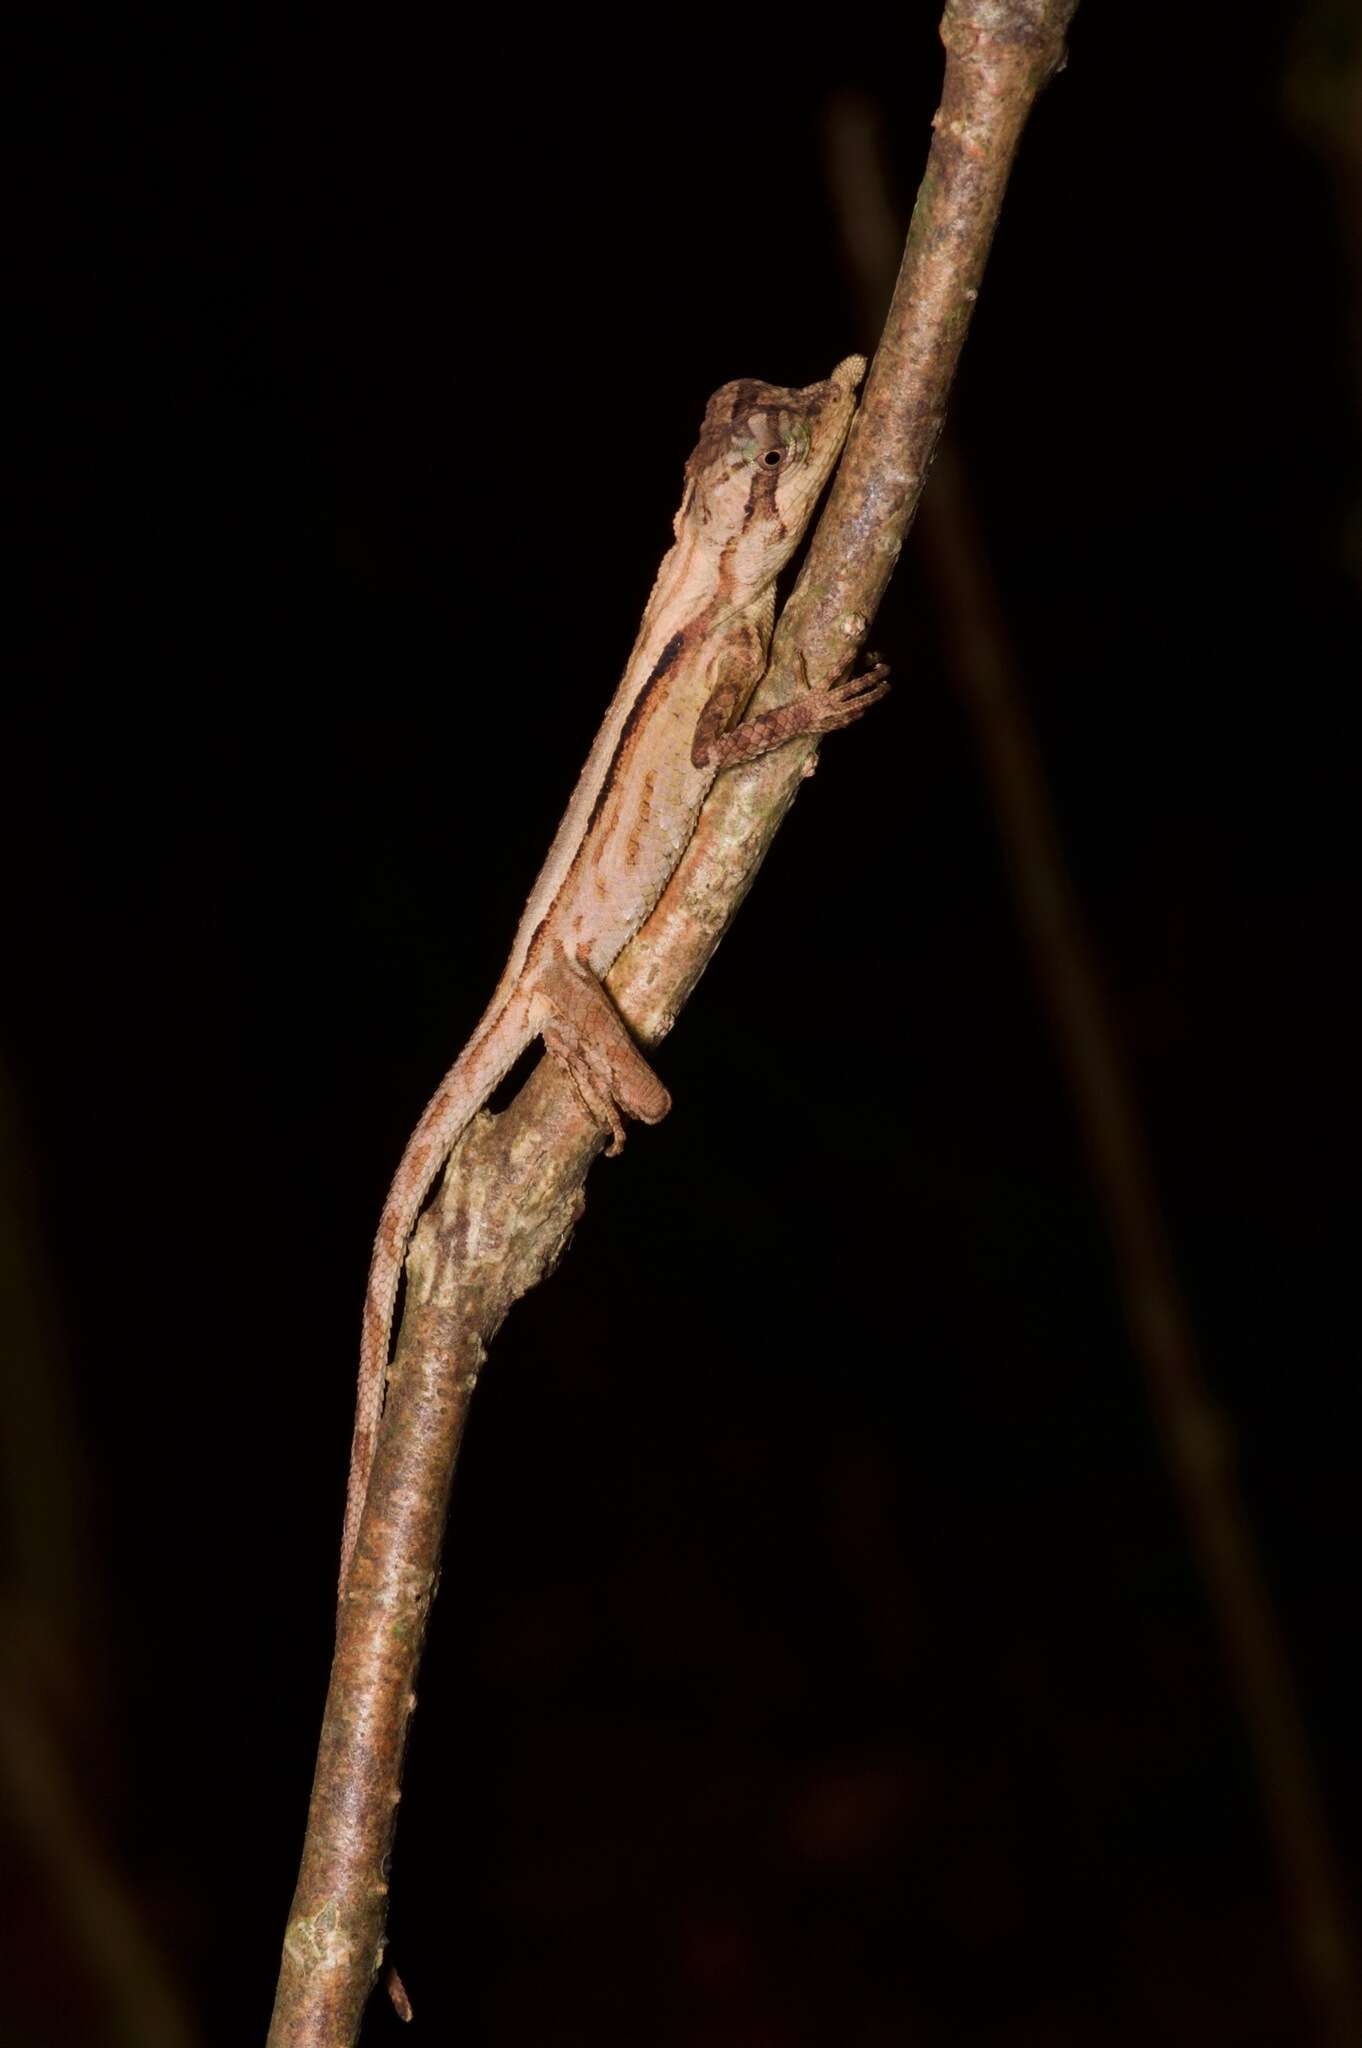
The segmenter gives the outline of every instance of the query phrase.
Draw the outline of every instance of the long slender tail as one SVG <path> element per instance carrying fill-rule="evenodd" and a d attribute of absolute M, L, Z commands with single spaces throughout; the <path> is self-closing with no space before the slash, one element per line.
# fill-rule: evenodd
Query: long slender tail
<path fill-rule="evenodd" d="M 526 1002 L 513 991 L 504 999 L 495 999 L 471 1040 L 445 1076 L 414 1129 L 388 1191 L 373 1246 L 364 1305 L 356 1407 L 340 1560 L 339 1595 L 343 1598 L 369 1482 L 385 1388 L 394 1307 L 408 1242 L 431 1186 L 462 1132 L 534 1037 Z"/>

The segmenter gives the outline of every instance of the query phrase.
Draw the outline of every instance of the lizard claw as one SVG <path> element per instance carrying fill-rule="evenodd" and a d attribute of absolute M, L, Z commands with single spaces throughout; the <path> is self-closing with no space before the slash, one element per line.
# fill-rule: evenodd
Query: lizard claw
<path fill-rule="evenodd" d="M 858 675 L 843 677 L 810 697 L 810 727 L 815 730 L 828 731 L 848 725 L 886 695 L 890 688 L 888 664 L 875 659 L 871 667 Z"/>
<path fill-rule="evenodd" d="M 848 672 L 857 656 L 852 652 L 821 687 L 807 688 L 783 705 L 749 718 L 720 738 L 713 757 L 720 768 L 738 761 L 753 760 L 798 736 L 827 733 L 850 724 L 889 691 L 887 664 L 878 661 L 862 674 L 851 676 Z M 807 665 L 801 653 L 797 657 L 807 684 Z"/>

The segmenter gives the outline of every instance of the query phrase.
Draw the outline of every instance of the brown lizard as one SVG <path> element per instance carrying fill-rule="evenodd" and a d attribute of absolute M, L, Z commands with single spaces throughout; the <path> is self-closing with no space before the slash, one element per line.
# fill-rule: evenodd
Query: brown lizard
<path fill-rule="evenodd" d="M 525 909 L 504 971 L 479 1026 L 429 1102 L 404 1151 L 382 1210 L 368 1277 L 340 1574 L 343 1598 L 366 1494 L 385 1388 L 393 1311 L 407 1245 L 426 1195 L 465 1127 L 536 1035 L 569 1073 L 589 1111 L 611 1132 L 611 1154 L 624 1143 L 621 1113 L 651 1124 L 667 1113 L 671 1098 L 633 1043 L 601 980 L 657 902 L 691 835 L 701 805 L 718 772 L 804 734 L 830 731 L 854 720 L 889 688 L 882 663 L 853 676 L 854 652 L 825 686 L 743 722 L 742 714 L 765 668 L 774 618 L 776 579 L 802 537 L 846 439 L 865 362 L 853 355 L 829 379 L 795 391 L 748 379 L 726 384 L 712 397 L 685 473 L 685 494 L 632 653 Z"/>

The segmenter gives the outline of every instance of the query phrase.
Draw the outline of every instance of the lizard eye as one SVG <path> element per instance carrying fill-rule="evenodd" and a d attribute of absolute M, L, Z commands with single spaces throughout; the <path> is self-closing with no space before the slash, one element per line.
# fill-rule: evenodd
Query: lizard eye
<path fill-rule="evenodd" d="M 784 458 L 784 449 L 771 448 L 766 451 L 761 459 L 764 466 L 769 469 L 773 469 L 781 464 Z"/>

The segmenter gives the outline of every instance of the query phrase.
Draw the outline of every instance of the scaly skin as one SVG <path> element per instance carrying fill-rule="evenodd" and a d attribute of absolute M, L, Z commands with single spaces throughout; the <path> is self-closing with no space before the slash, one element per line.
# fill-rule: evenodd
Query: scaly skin
<path fill-rule="evenodd" d="M 419 1120 L 392 1181 L 378 1226 L 365 1298 L 357 1403 L 341 1558 L 340 1593 L 345 1593 L 368 1484 L 385 1384 L 394 1307 L 408 1241 L 431 1186 L 465 1127 L 536 1034 L 567 1068 L 588 1107 L 612 1132 L 612 1153 L 623 1143 L 622 1114 L 651 1123 L 665 1115 L 671 1099 L 631 1040 L 600 983 L 659 899 L 692 833 L 700 807 L 719 770 L 805 733 L 827 731 L 851 722 L 888 688 L 879 665 L 857 678 L 844 672 L 775 713 L 738 723 L 767 662 L 777 578 L 804 534 L 848 433 L 865 361 L 851 356 L 824 382 L 794 391 L 746 379 L 725 385 L 710 399 L 696 448 L 687 462 L 685 492 L 634 648 L 521 919 L 509 960 L 486 1013 Z"/>

